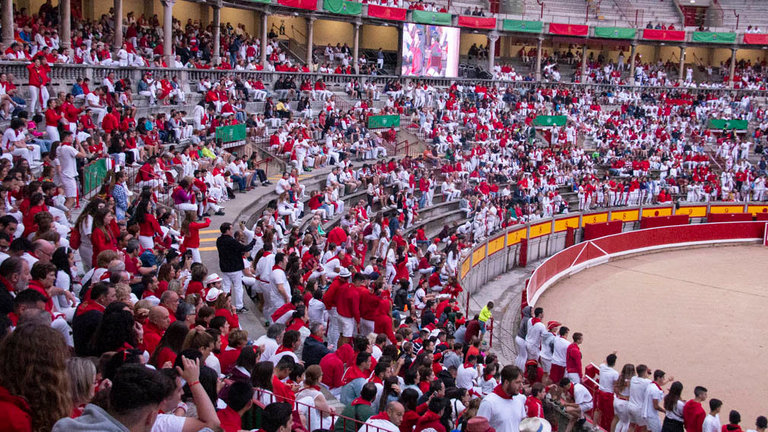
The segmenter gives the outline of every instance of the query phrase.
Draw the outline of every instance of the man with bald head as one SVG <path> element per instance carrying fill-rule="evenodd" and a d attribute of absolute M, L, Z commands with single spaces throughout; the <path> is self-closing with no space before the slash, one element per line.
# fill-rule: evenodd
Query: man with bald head
<path fill-rule="evenodd" d="M 360 432 L 380 432 L 384 431 L 389 432 L 399 432 L 399 427 L 402 421 L 404 413 L 404 407 L 399 401 L 392 401 L 387 404 L 386 410 L 376 415 L 372 416 L 366 421 L 365 426 Z"/>
<path fill-rule="evenodd" d="M 168 310 L 170 319 L 170 323 L 176 322 L 176 312 L 178 307 L 179 301 L 179 295 L 174 291 L 168 290 L 163 292 L 160 299 L 160 306 Z"/>
<path fill-rule="evenodd" d="M 155 351 L 165 331 L 171 323 L 168 309 L 162 306 L 151 307 L 148 318 L 148 322 L 144 327 L 144 337 L 143 348 L 151 354 Z"/>

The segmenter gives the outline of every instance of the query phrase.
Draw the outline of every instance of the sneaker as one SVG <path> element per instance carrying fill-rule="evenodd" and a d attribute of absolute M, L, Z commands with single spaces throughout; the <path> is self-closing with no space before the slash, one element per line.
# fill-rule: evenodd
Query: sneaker
<path fill-rule="evenodd" d="M 222 210 L 220 210 L 215 213 L 213 213 L 217 216 L 224 216 L 225 214 L 226 213 Z"/>
<path fill-rule="evenodd" d="M 237 310 L 236 312 L 239 314 L 245 313 L 249 311 L 249 309 L 245 307 L 242 308 Z"/>

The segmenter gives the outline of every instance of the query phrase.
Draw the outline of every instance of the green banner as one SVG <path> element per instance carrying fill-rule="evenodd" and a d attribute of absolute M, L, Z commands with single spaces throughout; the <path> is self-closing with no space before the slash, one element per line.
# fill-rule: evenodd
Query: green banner
<path fill-rule="evenodd" d="M 594 27 L 594 37 L 616 39 L 634 39 L 636 35 L 636 29 L 629 28 L 615 27 Z"/>
<path fill-rule="evenodd" d="M 251 2 L 262 3 L 268 4 L 272 3 L 272 0 L 247 0 Z"/>
<path fill-rule="evenodd" d="M 517 20 L 503 19 L 503 31 L 522 32 L 537 33 L 541 33 L 543 29 L 543 22 L 539 21 L 529 21 Z"/>
<path fill-rule="evenodd" d="M 452 15 L 447 13 L 430 12 L 426 11 L 412 10 L 412 20 L 417 23 L 420 23 L 434 25 L 443 25 L 450 26 L 452 23 Z"/>
<path fill-rule="evenodd" d="M 246 137 L 246 124 L 236 124 L 238 125 L 222 126 L 216 128 L 215 136 L 217 140 L 221 139 L 223 143 L 227 143 L 235 141 L 244 141 Z"/>
<path fill-rule="evenodd" d="M 351 15 L 360 15 L 362 12 L 362 3 L 344 0 L 323 0 L 323 9 L 330 12 L 338 14 Z"/>
<path fill-rule="evenodd" d="M 368 128 L 371 129 L 381 128 L 400 127 L 400 115 L 375 115 L 368 118 Z"/>
<path fill-rule="evenodd" d="M 695 42 L 714 43 L 736 43 L 737 33 L 722 32 L 693 32 L 691 41 Z"/>
<path fill-rule="evenodd" d="M 542 126 L 546 127 L 551 126 L 564 126 L 567 121 L 567 116 L 537 116 L 533 121 L 533 126 Z"/>
<path fill-rule="evenodd" d="M 84 180 L 83 181 L 83 194 L 86 195 L 100 187 L 107 175 L 107 159 L 99 159 L 86 166 L 83 169 Z"/>
<path fill-rule="evenodd" d="M 713 119 L 709 119 L 708 126 L 709 129 L 721 130 L 725 129 L 730 130 L 748 130 L 748 120 L 733 120 Z"/>

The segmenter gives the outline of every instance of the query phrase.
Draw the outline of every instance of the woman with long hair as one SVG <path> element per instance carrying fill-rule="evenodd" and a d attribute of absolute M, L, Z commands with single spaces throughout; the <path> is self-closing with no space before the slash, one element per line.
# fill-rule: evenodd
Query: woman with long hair
<path fill-rule="evenodd" d="M 272 380 L 274 372 L 274 364 L 269 361 L 264 361 L 256 364 L 251 375 L 251 383 L 255 389 L 254 401 L 258 400 L 265 406 L 275 401 L 275 397 L 272 393 L 273 389 L 272 384 Z"/>
<path fill-rule="evenodd" d="M 307 419 L 312 430 L 321 429 L 331 429 L 332 421 L 332 417 L 335 413 L 334 407 L 330 406 L 320 388 L 320 384 L 322 380 L 323 372 L 319 365 L 311 365 L 305 370 L 304 375 L 303 387 L 296 395 L 296 401 L 303 403 L 299 405 L 300 409 Z"/>
<path fill-rule="evenodd" d="M 76 357 L 68 358 L 67 365 L 67 370 L 70 380 L 70 391 L 73 407 L 70 417 L 75 418 L 81 415 L 86 405 L 93 399 L 95 392 L 94 386 L 97 370 L 93 362 L 89 358 Z"/>
<path fill-rule="evenodd" d="M 141 200 L 137 205 L 134 217 L 139 226 L 139 234 L 138 239 L 143 249 L 152 249 L 154 246 L 154 236 L 159 233 L 162 233 L 160 226 L 151 209 L 149 200 Z"/>
<path fill-rule="evenodd" d="M 103 353 L 125 349 L 136 348 L 143 337 L 143 329 L 135 321 L 133 314 L 128 306 L 119 302 L 115 302 L 107 306 L 101 321 L 93 336 L 93 346 L 95 355 L 102 355 Z"/>
<path fill-rule="evenodd" d="M 114 220 L 114 214 L 106 207 L 98 209 L 95 213 L 93 219 L 93 229 L 91 233 L 92 251 L 92 257 L 91 266 L 96 266 L 98 254 L 105 250 L 110 250 L 117 251 L 117 237 L 112 227 L 112 223 Z"/>
<path fill-rule="evenodd" d="M 186 337 L 190 330 L 184 322 L 174 321 L 168 328 L 163 335 L 156 349 L 150 358 L 149 364 L 161 369 L 169 361 L 171 365 L 175 364 L 176 358 L 181 351 Z"/>
<path fill-rule="evenodd" d="M 397 401 L 400 396 L 400 390 L 398 377 L 394 376 L 390 376 L 383 380 L 383 388 L 381 397 L 377 408 L 379 412 L 384 412 L 388 404 L 393 401 Z"/>
<path fill-rule="evenodd" d="M 636 375 L 634 364 L 625 364 L 623 367 L 619 377 L 614 384 L 614 408 L 615 416 L 611 428 L 613 432 L 627 432 L 630 423 L 629 406 L 629 386 L 631 378 Z"/>
<path fill-rule="evenodd" d="M 125 184 L 126 176 L 124 171 L 120 171 L 114 174 L 114 185 L 112 189 L 112 195 L 115 201 L 115 207 L 116 219 L 119 221 L 125 220 L 127 211 L 129 206 L 129 199 L 132 194 Z"/>
<path fill-rule="evenodd" d="M 666 411 L 665 418 L 662 427 L 662 432 L 683 432 L 684 428 L 683 417 L 683 408 L 686 402 L 681 397 L 683 389 L 683 383 L 676 381 L 671 384 L 668 392 L 663 399 L 663 405 Z"/>
<path fill-rule="evenodd" d="M 191 250 L 194 262 L 198 263 L 202 262 L 199 249 L 200 241 L 199 231 L 210 226 L 211 220 L 207 216 L 203 222 L 195 222 L 196 213 L 192 211 L 186 211 L 183 222 L 182 221 L 180 232 L 184 239 L 182 245 L 182 250 Z"/>
<path fill-rule="evenodd" d="M 72 398 L 70 392 L 70 381 L 67 371 L 67 360 L 70 352 L 62 335 L 48 325 L 29 323 L 19 326 L 0 343 L 0 393 L 3 397 L 0 403 L 0 420 L 4 425 L 13 426 L 15 430 L 50 431 L 57 421 L 72 414 Z"/>
<path fill-rule="evenodd" d="M 77 295 L 79 293 L 79 289 L 73 289 L 80 286 L 73 277 L 72 269 L 75 265 L 74 251 L 68 247 L 59 247 L 54 252 L 51 258 L 51 263 L 56 266 L 57 272 L 55 282 L 55 286 L 73 292 Z"/>

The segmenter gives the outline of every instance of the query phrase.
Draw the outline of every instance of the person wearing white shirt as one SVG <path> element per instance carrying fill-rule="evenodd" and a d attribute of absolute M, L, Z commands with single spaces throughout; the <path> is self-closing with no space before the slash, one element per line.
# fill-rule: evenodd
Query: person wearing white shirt
<path fill-rule="evenodd" d="M 543 370 L 546 374 L 550 374 L 554 349 L 555 338 L 557 337 L 555 333 L 560 323 L 556 321 L 549 321 L 547 324 L 548 331 L 542 335 L 541 348 L 539 360 Z"/>
<path fill-rule="evenodd" d="M 491 393 L 484 397 L 480 404 L 477 415 L 488 419 L 490 426 L 498 432 L 518 432 L 520 423 L 526 416 L 525 406 L 526 396 L 519 393 L 523 384 L 523 376 L 521 370 L 513 365 L 506 365 L 501 372 L 501 384 L 497 385 Z"/>
<path fill-rule="evenodd" d="M 86 100 L 85 104 L 87 108 L 90 108 L 92 112 L 98 115 L 96 124 L 101 124 L 104 117 L 107 113 L 106 108 L 100 104 L 101 89 L 97 87 L 91 92 L 87 94 L 85 98 Z"/>
<path fill-rule="evenodd" d="M 595 422 L 599 424 L 601 423 L 600 419 L 612 419 L 614 416 L 613 404 L 614 394 L 614 386 L 620 374 L 614 368 L 617 357 L 615 353 L 607 355 L 606 362 L 599 366 L 599 373 L 598 377 L 599 389 L 597 396 L 596 407 L 596 411 L 600 413 L 595 415 Z M 611 420 L 606 420 L 609 425 Z"/>
<path fill-rule="evenodd" d="M 459 366 L 456 373 L 456 387 L 471 391 L 477 385 L 476 381 L 479 375 L 477 367 L 477 357 L 474 355 L 470 355 L 467 359 L 467 361 Z"/>
<path fill-rule="evenodd" d="M 702 428 L 702 432 L 720 432 L 722 427 L 719 415 L 722 406 L 722 402 L 718 399 L 712 398 L 709 403 L 710 407 L 710 413 L 706 417 L 703 423 Z"/>
<path fill-rule="evenodd" d="M 71 209 L 78 195 L 77 180 L 78 175 L 77 170 L 77 158 L 83 158 L 88 155 L 83 151 L 82 146 L 78 143 L 76 149 L 72 139 L 74 137 L 70 131 L 61 131 L 61 144 L 57 149 L 56 155 L 59 162 L 59 177 L 62 183 L 66 200 L 64 204 L 68 209 Z"/>
<path fill-rule="evenodd" d="M 261 336 L 254 342 L 254 346 L 259 346 L 262 350 L 260 361 L 271 361 L 275 353 L 282 342 L 283 336 L 285 332 L 285 324 L 273 324 L 268 327 L 266 334 Z"/>
<path fill-rule="evenodd" d="M 565 374 L 566 359 L 567 349 L 570 343 L 566 338 L 569 331 L 568 327 L 562 326 L 559 331 L 559 336 L 554 339 L 554 347 L 552 359 L 552 364 L 550 376 L 553 380 L 559 381 Z"/>
<path fill-rule="evenodd" d="M 661 406 L 664 393 L 661 387 L 666 383 L 664 370 L 654 370 L 654 380 L 646 388 L 643 405 L 643 417 L 647 424 L 647 430 L 650 432 L 660 432 L 662 427 L 659 417 L 659 412 L 665 413 L 665 409 Z"/>
<path fill-rule="evenodd" d="M 287 264 L 287 255 L 278 252 L 275 256 L 275 265 L 272 270 L 270 276 L 270 283 L 269 288 L 265 294 L 264 316 L 268 318 L 279 308 L 290 300 L 291 288 L 283 267 Z"/>
<path fill-rule="evenodd" d="M 637 376 L 632 377 L 630 381 L 629 392 L 630 393 L 629 408 L 630 418 L 631 422 L 639 426 L 646 426 L 646 422 L 643 416 L 643 406 L 646 390 L 651 381 L 648 377 L 648 370 L 647 365 L 641 365 L 636 366 Z"/>
<path fill-rule="evenodd" d="M 559 383 L 560 388 L 566 400 L 564 404 L 565 410 L 570 419 L 565 432 L 571 432 L 576 424 L 583 418 L 586 412 L 590 411 L 593 407 L 593 399 L 588 389 L 580 383 L 573 383 L 567 378 L 562 378 Z"/>
<path fill-rule="evenodd" d="M 542 321 L 544 312 L 542 307 L 537 307 L 534 311 L 534 315 L 528 327 L 526 337 L 526 342 L 527 360 L 534 360 L 538 361 L 541 348 L 542 335 L 547 332 L 546 327 Z"/>

